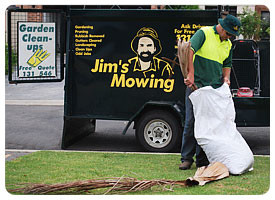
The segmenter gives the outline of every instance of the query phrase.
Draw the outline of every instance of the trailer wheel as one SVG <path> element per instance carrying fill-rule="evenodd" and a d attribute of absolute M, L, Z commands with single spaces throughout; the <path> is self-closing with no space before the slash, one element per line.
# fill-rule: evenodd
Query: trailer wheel
<path fill-rule="evenodd" d="M 154 110 L 146 113 L 141 117 L 137 123 L 136 132 L 136 137 L 141 145 L 148 151 L 161 152 L 170 152 L 173 148 L 177 147 L 180 141 L 181 131 L 181 127 L 176 117 L 167 111 L 158 110 Z"/>

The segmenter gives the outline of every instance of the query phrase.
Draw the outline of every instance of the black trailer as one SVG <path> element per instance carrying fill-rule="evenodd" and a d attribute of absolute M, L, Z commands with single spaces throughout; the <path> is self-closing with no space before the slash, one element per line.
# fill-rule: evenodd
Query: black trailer
<path fill-rule="evenodd" d="M 54 81 L 63 81 L 63 69 L 65 69 L 64 127 L 63 129 L 62 148 L 66 148 L 81 138 L 95 131 L 96 119 L 113 120 L 124 120 L 129 121 L 122 133 L 126 134 L 128 128 L 133 122 L 137 139 L 146 150 L 164 152 L 170 151 L 181 144 L 181 137 L 184 126 L 184 119 L 185 87 L 180 69 L 167 61 L 165 58 L 174 59 L 177 49 L 176 42 L 179 37 L 188 41 L 195 32 L 202 27 L 216 24 L 218 20 L 218 11 L 196 10 L 105 10 L 95 9 L 91 10 L 75 9 L 70 9 L 65 12 L 61 10 L 22 10 L 14 9 L 8 11 L 8 29 L 9 64 L 10 68 L 9 81 L 13 83 Z M 237 116 L 236 123 L 240 126 L 269 126 L 270 98 L 259 95 L 252 97 L 234 97 Z M 26 14 L 26 18 L 13 23 L 14 18 L 22 16 L 22 12 Z M 29 17 L 29 13 L 40 16 L 38 21 Z M 51 56 L 54 57 L 50 63 L 43 65 Z M 13 62 L 14 51 L 17 56 L 17 62 Z M 17 33 L 16 38 L 12 33 L 14 29 Z"/>

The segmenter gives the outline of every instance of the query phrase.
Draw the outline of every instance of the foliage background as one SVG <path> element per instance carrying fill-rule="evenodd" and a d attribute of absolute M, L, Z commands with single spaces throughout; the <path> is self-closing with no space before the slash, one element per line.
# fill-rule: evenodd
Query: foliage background
<path fill-rule="evenodd" d="M 253 11 L 247 7 L 246 6 L 243 10 L 242 14 L 239 14 L 240 22 L 241 20 L 242 25 L 240 29 L 240 33 L 243 35 L 244 39 L 253 39 L 257 41 L 257 40 L 264 39 L 269 39 L 270 35 L 270 22 L 265 20 L 262 20 L 260 15 L 257 12 Z"/>

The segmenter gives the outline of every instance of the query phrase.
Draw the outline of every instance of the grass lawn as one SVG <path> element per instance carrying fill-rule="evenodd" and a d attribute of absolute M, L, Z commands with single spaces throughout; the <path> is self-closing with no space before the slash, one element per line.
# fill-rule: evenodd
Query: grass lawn
<path fill-rule="evenodd" d="M 132 177 L 141 180 L 163 179 L 180 180 L 184 180 L 194 175 L 196 170 L 195 164 L 190 170 L 184 171 L 178 169 L 180 159 L 180 155 L 162 154 L 131 154 L 121 153 L 67 152 L 40 151 L 35 153 L 29 154 L 18 158 L 12 161 L 6 161 L 6 189 L 14 188 L 13 184 L 24 183 L 46 183 L 50 184 L 57 183 L 61 183 L 98 178 L 113 177 Z M 207 195 L 218 194 L 223 195 L 236 194 L 257 195 L 266 193 L 269 189 L 270 183 L 270 157 L 261 157 L 255 156 L 254 170 L 239 176 L 231 176 L 219 181 L 209 183 L 204 186 L 185 187 L 175 186 L 172 191 L 163 191 L 161 187 L 155 187 L 151 190 L 129 193 L 125 194 L 135 194 L 142 195 L 155 194 L 162 195 L 166 194 L 171 195 L 173 194 L 182 195 L 188 194 L 193 195 Z M 86 194 L 103 194 L 108 188 L 105 189 L 91 190 Z"/>

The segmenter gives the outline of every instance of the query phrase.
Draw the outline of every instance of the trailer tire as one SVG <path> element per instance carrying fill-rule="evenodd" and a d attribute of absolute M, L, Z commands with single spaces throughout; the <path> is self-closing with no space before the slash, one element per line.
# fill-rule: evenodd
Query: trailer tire
<path fill-rule="evenodd" d="M 158 110 L 153 110 L 155 111 L 150 111 L 141 116 L 137 123 L 136 130 L 136 137 L 139 142 L 146 150 L 156 152 L 169 152 L 175 148 L 180 144 L 181 132 L 182 128 L 181 127 L 178 119 L 172 114 L 168 111 Z"/>

